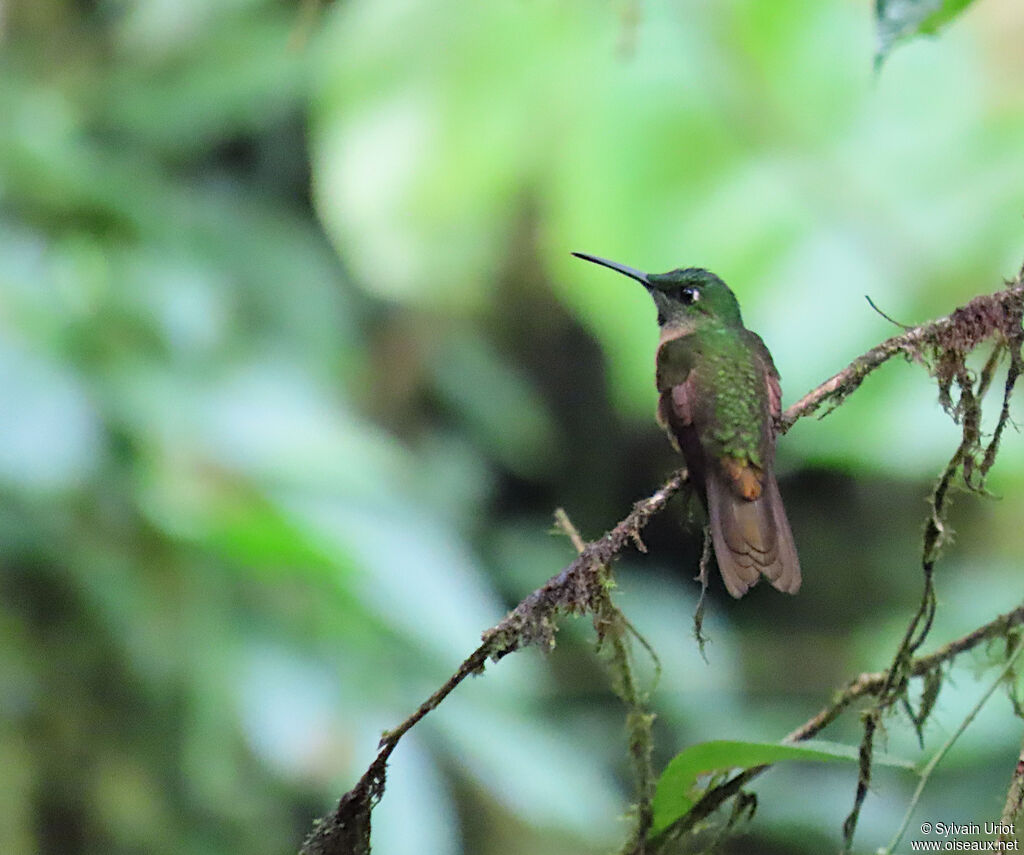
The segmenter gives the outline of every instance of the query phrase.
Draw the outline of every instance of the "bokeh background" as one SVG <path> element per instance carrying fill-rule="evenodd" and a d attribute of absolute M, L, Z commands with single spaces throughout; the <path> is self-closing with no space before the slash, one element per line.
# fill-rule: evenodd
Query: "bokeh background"
<path fill-rule="evenodd" d="M 1024 257 L 1024 8 L 1014 0 L 978 1 L 939 38 L 902 45 L 875 76 L 872 10 L 868 2 L 488 2 L 352 0 L 330 4 L 235 0 L 11 0 L 0 4 L 0 851 L 7 853 L 277 853 L 290 851 L 372 759 L 377 739 L 439 685 L 507 609 L 572 558 L 571 546 L 551 533 L 551 511 L 561 504 L 586 536 L 600 535 L 679 464 L 653 420 L 654 311 L 638 286 L 568 256 L 582 249 L 654 271 L 706 265 L 730 283 L 779 364 L 787 404 L 895 330 L 863 298 L 907 324 L 938 316 L 1015 274 Z M 709 738 L 777 739 L 815 712 L 852 675 L 885 667 L 919 595 L 918 551 L 927 491 L 958 441 L 923 368 L 891 363 L 827 420 L 804 420 L 780 442 L 778 470 L 806 576 L 798 598 L 762 586 L 736 603 L 712 580 L 706 664 L 691 637 L 699 527 L 682 498 L 649 528 L 647 554 L 619 562 L 617 601 L 659 652 L 664 671 L 653 693 L 659 767 L 684 746 Z M 622 716 L 587 620 L 565 621 L 554 653 L 520 652 L 467 683 L 401 743 L 373 824 L 378 853 L 603 853 L 622 841 L 630 790 Z M 1009 431 L 989 486 L 997 498 L 957 497 L 952 523 L 958 534 L 939 568 L 936 646 L 1022 602 L 1024 462 L 1019 433 Z M 758 818 L 727 852 L 833 852 L 855 788 L 853 767 L 792 765 L 760 778 Z M 998 692 L 947 758 L 918 808 L 918 822 L 995 819 L 1018 754 L 1022 725 Z M 946 681 L 921 751 L 906 721 L 890 721 L 886 749 L 916 761 L 936 750 L 992 680 L 994 649 L 963 657 Z M 915 784 L 912 774 L 879 771 L 857 837 L 866 852 L 891 837 Z M 855 743 L 855 713 L 824 735 Z"/>

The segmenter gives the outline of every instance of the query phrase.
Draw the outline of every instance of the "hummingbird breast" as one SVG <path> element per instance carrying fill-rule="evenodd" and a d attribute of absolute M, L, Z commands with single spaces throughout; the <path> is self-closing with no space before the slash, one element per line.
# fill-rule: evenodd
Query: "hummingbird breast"
<path fill-rule="evenodd" d="M 662 394 L 659 406 L 659 418 L 692 466 L 692 442 L 680 436 L 683 427 L 692 429 L 706 463 L 725 466 L 734 471 L 737 465 L 749 464 L 760 469 L 770 465 L 772 456 L 772 425 L 766 373 L 757 355 L 748 348 L 739 334 L 744 330 L 718 329 L 665 338 L 659 347 L 657 363 L 658 387 Z"/>

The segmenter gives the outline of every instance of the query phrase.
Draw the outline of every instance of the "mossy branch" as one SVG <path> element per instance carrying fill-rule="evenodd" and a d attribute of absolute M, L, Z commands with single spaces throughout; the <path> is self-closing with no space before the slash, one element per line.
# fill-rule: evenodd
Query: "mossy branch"
<path fill-rule="evenodd" d="M 1005 827 L 1000 829 L 997 838 L 998 842 L 1003 843 L 1020 842 L 1024 834 L 1024 742 L 1012 774 L 1005 804 L 999 822 Z M 1008 846 L 1005 851 L 1010 851 Z"/>
<path fill-rule="evenodd" d="M 816 734 L 859 697 L 870 694 L 878 699 L 866 720 L 858 794 L 846 837 L 850 839 L 869 780 L 873 735 L 883 713 L 903 694 L 909 677 L 933 670 L 949 657 L 982 641 L 999 621 L 987 625 L 928 657 L 912 658 L 928 633 L 935 608 L 930 572 L 941 546 L 946 498 L 956 472 L 962 471 L 969 487 L 983 489 L 984 478 L 994 461 L 1009 414 L 1009 397 L 1024 366 L 1021 355 L 1024 285 L 1020 276 L 1003 291 L 978 297 L 946 317 L 910 329 L 877 345 L 787 409 L 779 420 L 779 432 L 787 432 L 798 419 L 829 403 L 829 413 L 855 391 L 869 374 L 897 354 L 928 365 L 939 384 L 940 400 L 963 427 L 963 440 L 935 490 L 923 551 L 924 589 L 921 605 L 911 622 L 890 669 L 877 675 L 862 675 L 841 692 L 837 700 L 786 738 L 796 742 Z M 402 736 L 445 699 L 469 675 L 482 673 L 487 663 L 534 643 L 553 648 L 557 617 L 567 614 L 618 614 L 608 595 L 611 562 L 631 544 L 643 550 L 640 532 L 686 482 L 686 471 L 675 472 L 654 494 L 637 502 L 629 514 L 604 536 L 587 544 L 578 539 L 579 554 L 574 561 L 528 596 L 504 620 L 483 634 L 483 641 L 442 686 L 396 729 L 383 733 L 375 760 L 356 784 L 329 814 L 318 820 L 302 848 L 302 855 L 366 855 L 370 850 L 371 811 L 384 793 L 387 762 Z M 631 749 L 638 780 L 638 823 L 626 852 L 643 852 L 649 819 L 649 794 L 654 782 L 649 771 L 650 715 L 644 711 L 636 685 L 624 683 L 629 653 L 615 646 L 612 661 L 620 676 L 620 693 L 630 708 Z M 999 356 L 1008 351 L 1010 359 L 1000 416 L 988 446 L 981 447 L 980 400 L 991 381 Z M 766 767 L 759 767 L 734 776 L 705 795 L 673 831 L 673 837 L 707 816 Z M 976 387 L 965 364 L 966 354 L 988 339 L 995 339 L 996 348 Z M 1016 625 L 1024 616 L 1023 608 L 1012 613 Z M 958 401 L 951 400 L 954 387 L 960 391 Z"/>
<path fill-rule="evenodd" d="M 495 661 L 516 650 L 536 643 L 548 649 L 554 646 L 555 618 L 565 614 L 599 614 L 608 602 L 608 568 L 614 558 L 631 544 L 644 549 L 640 534 L 647 524 L 686 483 L 686 471 L 675 472 L 653 495 L 636 503 L 630 513 L 600 539 L 583 545 L 575 560 L 528 596 L 500 622 L 483 634 L 483 641 L 444 684 L 398 727 L 382 734 L 376 758 L 353 789 L 343 796 L 334 810 L 316 822 L 301 851 L 302 855 L 365 855 L 370 852 L 371 811 L 384 793 L 387 762 L 402 736 L 438 705 L 469 675 L 482 673 L 489 659 Z"/>
<path fill-rule="evenodd" d="M 941 388 L 950 389 L 950 380 L 966 355 L 985 340 L 997 335 L 1017 344 L 1015 353 L 1011 353 L 1013 377 L 1007 377 L 1007 386 L 1011 391 L 1022 364 L 1020 355 L 1021 319 L 1024 308 L 1024 269 L 1017 279 L 1007 284 L 1005 289 L 992 294 L 978 296 L 946 317 L 910 328 L 901 334 L 890 338 L 858 357 L 845 368 L 809 392 L 784 412 L 780 420 L 780 431 L 787 432 L 798 419 L 816 412 L 825 402 L 830 404 L 829 413 L 858 388 L 869 374 L 893 357 L 901 354 L 911 361 L 925 361 L 930 357 L 939 357 L 935 372 Z"/>
<path fill-rule="evenodd" d="M 922 728 L 940 688 L 937 673 L 926 686 L 919 712 L 912 711 L 907 691 L 911 659 L 924 642 L 932 626 L 936 607 L 934 567 L 946 539 L 945 519 L 951 490 L 959 473 L 969 489 L 984 491 L 984 480 L 995 458 L 1002 434 L 1009 417 L 1009 398 L 1021 369 L 1021 312 L 1022 300 L 997 300 L 1021 288 L 1019 278 L 1015 287 L 996 295 L 978 297 L 942 321 L 931 324 L 918 354 L 930 362 L 939 386 L 939 400 L 962 428 L 961 441 L 932 491 L 922 544 L 921 563 L 923 582 L 921 600 L 895 653 L 884 684 L 870 709 L 864 713 L 858 778 L 853 806 L 843 825 L 843 852 L 850 852 L 861 809 L 870 787 L 875 736 L 886 713 L 899 701 L 909 713 L 919 738 L 923 742 Z M 981 404 L 989 389 L 1002 356 L 1008 351 L 1010 359 L 1000 415 L 988 446 L 982 449 Z M 966 364 L 966 355 L 989 337 L 996 341 L 977 380 Z M 954 385 L 960 391 L 956 402 L 951 398 Z M 918 328 L 896 338 L 912 337 Z"/>
<path fill-rule="evenodd" d="M 611 649 L 610 666 L 612 670 L 613 689 L 627 707 L 626 723 L 629 749 L 636 789 L 635 820 L 632 834 L 622 850 L 623 855 L 645 855 L 648 833 L 653 821 L 653 799 L 656 776 L 652 763 L 654 743 L 652 730 L 655 717 L 647 707 L 648 693 L 640 689 L 635 678 L 629 644 L 631 634 L 652 658 L 656 667 L 655 684 L 660 674 L 660 662 L 654 651 L 613 602 L 611 592 L 614 586 L 609 567 L 605 565 L 601 570 L 603 577 L 593 619 L 599 647 L 608 641 Z M 559 508 L 555 513 L 556 526 L 567 535 L 580 555 L 586 548 L 586 544 L 563 509 Z"/>
<path fill-rule="evenodd" d="M 910 677 L 926 678 L 961 654 L 987 642 L 1009 637 L 1014 629 L 1024 624 L 1024 604 L 963 636 L 947 643 L 930 654 L 910 660 L 908 671 Z M 784 738 L 784 742 L 794 744 L 813 738 L 835 721 L 857 701 L 866 697 L 879 697 L 891 679 L 891 670 L 862 673 L 837 692 L 831 702 Z M 686 815 L 659 836 L 659 841 L 675 839 L 689 831 L 712 814 L 727 801 L 738 794 L 748 783 L 771 767 L 766 765 L 748 769 L 734 775 L 722 783 L 707 790 Z"/>

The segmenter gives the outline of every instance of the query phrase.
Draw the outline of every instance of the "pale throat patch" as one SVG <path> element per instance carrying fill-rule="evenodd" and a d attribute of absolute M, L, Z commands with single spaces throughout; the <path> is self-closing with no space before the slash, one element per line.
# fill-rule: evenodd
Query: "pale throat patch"
<path fill-rule="evenodd" d="M 669 341 L 689 335 L 697 331 L 699 325 L 696 321 L 687 319 L 688 320 L 673 320 L 660 327 L 659 347 Z"/>

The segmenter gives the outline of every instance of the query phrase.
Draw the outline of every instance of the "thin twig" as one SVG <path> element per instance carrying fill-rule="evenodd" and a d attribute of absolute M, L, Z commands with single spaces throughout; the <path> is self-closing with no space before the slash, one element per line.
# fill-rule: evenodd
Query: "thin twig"
<path fill-rule="evenodd" d="M 895 653 L 884 684 L 871 708 L 863 716 L 863 733 L 859 747 L 859 769 L 853 805 L 843 824 L 843 852 L 850 851 L 862 807 L 868 793 L 872 774 L 875 738 L 889 709 L 900 699 L 909 710 L 906 692 L 910 662 L 927 637 L 933 624 L 936 608 L 936 598 L 934 578 L 935 566 L 946 539 L 945 519 L 950 491 L 957 473 L 962 471 L 965 482 L 971 484 L 972 464 L 980 446 L 981 403 L 990 386 L 1001 350 L 1000 341 L 989 356 L 975 389 L 972 378 L 962 360 L 951 372 L 960 390 L 960 400 L 952 411 L 955 417 L 959 417 L 963 425 L 961 441 L 933 490 L 922 546 L 921 561 L 923 584 L 920 602 Z M 922 743 L 924 721 L 929 710 L 926 706 L 917 716 L 910 710 L 910 717 Z M 931 701 L 939 688 L 933 681 Z"/>
<path fill-rule="evenodd" d="M 630 838 L 624 846 L 623 855 L 646 855 L 647 835 L 653 820 L 652 802 L 656 776 L 652 765 L 653 747 L 652 725 L 655 717 L 646 707 L 647 694 L 639 689 L 634 675 L 627 634 L 634 635 L 652 656 L 659 671 L 661 665 L 650 645 L 625 617 L 611 599 L 608 568 L 604 566 L 599 593 L 600 599 L 594 610 L 594 621 L 599 641 L 610 640 L 612 648 L 611 665 L 614 672 L 613 687 L 627 708 L 627 729 L 629 733 L 629 750 L 633 767 L 637 799 L 636 806 L 637 820 Z M 563 508 L 555 510 L 556 527 L 565 533 L 581 555 L 587 545 Z"/>
<path fill-rule="evenodd" d="M 1021 829 L 1024 822 L 1024 742 L 1021 749 L 1012 777 L 1005 804 L 1000 819 L 1001 827 L 997 839 L 999 843 L 1008 843 L 1012 841 L 1018 841 L 1021 834 L 1017 829 Z"/>
<path fill-rule="evenodd" d="M 693 633 L 698 645 L 698 651 L 707 665 L 706 646 L 709 639 L 703 632 L 703 625 L 705 605 L 705 598 L 708 587 L 709 568 L 712 551 L 712 538 L 710 528 L 710 524 L 706 524 L 703 529 L 702 546 L 702 553 L 699 562 L 699 572 L 697 578 L 700 582 L 701 591 L 693 618 Z"/>
<path fill-rule="evenodd" d="M 882 317 L 894 325 L 903 329 L 904 330 L 910 330 L 912 326 L 897 321 L 878 307 L 869 295 L 865 295 L 865 299 L 873 310 Z"/>
<path fill-rule="evenodd" d="M 882 855 L 890 855 L 899 843 L 908 826 L 925 787 L 934 770 L 946 755 L 952 746 L 976 717 L 980 710 L 1011 671 L 1016 660 L 1024 648 L 1024 638 L 1018 640 L 1016 646 L 996 678 L 986 690 L 975 705 L 946 741 L 930 760 L 921 773 L 919 781 L 900 826 L 887 848 L 883 851 Z"/>
<path fill-rule="evenodd" d="M 923 676 L 965 652 L 994 639 L 1006 636 L 1011 629 L 1024 624 L 1024 603 L 969 633 L 942 646 L 930 654 L 914 659 L 910 665 L 910 675 L 916 677 Z M 890 673 L 886 671 L 863 673 L 849 682 L 834 698 L 832 702 L 785 737 L 782 742 L 793 744 L 813 738 L 831 724 L 858 699 L 878 694 L 886 684 Z M 749 768 L 705 792 L 687 814 L 663 832 L 666 837 L 675 838 L 693 828 L 696 824 L 709 816 L 753 779 L 772 766 L 764 765 Z"/>
<path fill-rule="evenodd" d="M 890 338 L 864 353 L 835 375 L 806 394 L 798 401 L 785 410 L 780 419 L 780 432 L 787 432 L 798 419 L 811 414 L 827 401 L 837 404 L 858 388 L 865 378 L 873 371 L 894 356 L 901 354 L 911 358 L 917 357 L 925 346 L 937 343 L 954 329 L 958 312 L 969 309 L 975 301 L 946 317 L 914 327 L 899 335 Z M 1019 324 L 1021 299 L 1024 295 L 1024 282 L 1018 280 L 1004 290 L 979 298 L 988 301 L 994 308 L 1004 311 L 1012 324 L 1012 316 L 1016 315 Z"/>

